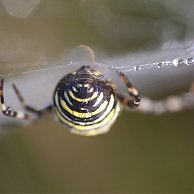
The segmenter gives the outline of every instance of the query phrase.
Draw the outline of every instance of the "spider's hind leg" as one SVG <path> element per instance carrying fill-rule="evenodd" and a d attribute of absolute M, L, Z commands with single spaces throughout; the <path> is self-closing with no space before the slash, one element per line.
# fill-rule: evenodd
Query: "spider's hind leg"
<path fill-rule="evenodd" d="M 22 96 L 20 92 L 14 83 L 12 86 L 19 100 L 22 105 L 22 106 L 25 110 L 30 112 L 36 114 L 38 119 L 42 117 L 44 114 L 44 113 L 49 112 L 51 112 L 52 108 L 52 106 L 50 105 L 45 108 L 39 110 L 36 108 L 32 106 L 25 104 L 24 98 Z"/>
<path fill-rule="evenodd" d="M 181 93 L 180 95 L 175 95 L 166 97 L 164 100 L 153 100 L 147 97 L 143 98 L 141 103 L 137 110 L 142 112 L 149 113 L 159 114 L 163 114 L 167 112 L 176 112 L 181 111 L 185 109 L 193 109 L 194 107 L 194 82 L 193 82 L 188 92 Z"/>

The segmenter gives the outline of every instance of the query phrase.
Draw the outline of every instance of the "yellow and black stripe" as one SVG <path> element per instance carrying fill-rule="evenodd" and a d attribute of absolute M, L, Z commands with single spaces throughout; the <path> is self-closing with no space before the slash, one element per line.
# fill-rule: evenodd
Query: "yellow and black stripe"
<path fill-rule="evenodd" d="M 107 132 L 117 117 L 120 109 L 119 104 L 116 98 L 113 90 L 110 86 L 106 84 L 106 81 L 103 76 L 99 74 L 97 75 L 88 67 L 84 66 L 75 73 L 65 76 L 59 83 L 56 88 L 54 95 L 54 110 L 58 119 L 64 124 L 69 127 L 71 132 L 81 135 L 95 135 Z"/>

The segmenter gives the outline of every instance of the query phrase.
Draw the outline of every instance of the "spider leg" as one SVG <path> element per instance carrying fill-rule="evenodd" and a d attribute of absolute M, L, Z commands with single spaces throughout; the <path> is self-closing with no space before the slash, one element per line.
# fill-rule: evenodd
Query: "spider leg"
<path fill-rule="evenodd" d="M 30 115 L 23 112 L 19 111 L 12 110 L 12 108 L 8 106 L 6 106 L 4 98 L 3 88 L 4 84 L 4 80 L 2 78 L 1 80 L 0 87 L 0 91 L 1 105 L 1 109 L 3 114 L 10 117 L 14 117 L 18 119 L 31 119 L 31 116 Z"/>
<path fill-rule="evenodd" d="M 127 97 L 117 93 L 117 96 L 120 101 L 124 106 L 128 106 L 128 107 L 133 109 L 137 107 L 138 106 L 139 106 L 141 100 L 141 96 L 138 91 L 129 81 L 123 72 L 119 72 L 119 76 L 122 81 L 124 82 L 128 89 L 129 96 L 127 96 Z"/>
<path fill-rule="evenodd" d="M 28 105 L 26 105 L 24 99 L 21 94 L 19 90 L 18 89 L 15 84 L 12 84 L 12 86 L 19 100 L 22 105 L 22 106 L 25 110 L 30 112 L 36 114 L 38 119 L 39 119 L 47 112 L 51 112 L 52 110 L 52 106 L 50 105 L 44 108 L 39 110 L 36 108 L 32 106 Z"/>
<path fill-rule="evenodd" d="M 179 95 L 169 96 L 163 100 L 152 100 L 146 97 L 142 99 L 140 106 L 137 109 L 138 111 L 151 113 L 158 114 L 162 114 L 168 112 L 175 112 L 180 111 L 186 109 L 190 109 L 194 108 L 194 82 L 193 82 L 189 91 L 181 94 Z"/>

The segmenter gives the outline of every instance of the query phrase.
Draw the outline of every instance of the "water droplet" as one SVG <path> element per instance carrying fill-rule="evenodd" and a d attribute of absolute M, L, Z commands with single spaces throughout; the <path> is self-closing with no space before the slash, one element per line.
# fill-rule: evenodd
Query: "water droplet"
<path fill-rule="evenodd" d="M 184 59 L 174 59 L 172 62 L 173 66 L 178 67 L 185 66 L 183 65 L 188 65 L 188 61 Z"/>
<path fill-rule="evenodd" d="M 163 68 L 164 64 L 165 63 L 161 62 L 157 64 L 157 68 L 159 68 L 159 69 Z"/>
<path fill-rule="evenodd" d="M 111 66 L 110 68 L 111 70 L 115 70 L 117 68 L 115 66 Z"/>
<path fill-rule="evenodd" d="M 179 59 L 178 62 L 178 66 L 182 66 L 187 65 L 187 62 L 183 59 Z"/>
<path fill-rule="evenodd" d="M 70 66 L 74 63 L 71 61 L 66 65 Z"/>
<path fill-rule="evenodd" d="M 142 69 L 139 65 L 135 66 L 134 67 L 134 71 L 138 71 Z"/>
<path fill-rule="evenodd" d="M 113 72 L 118 73 L 120 72 L 118 71 L 116 66 L 111 66 L 110 68 Z"/>
<path fill-rule="evenodd" d="M 178 59 L 174 59 L 172 62 L 172 65 L 176 67 L 178 66 Z"/>
<path fill-rule="evenodd" d="M 187 59 L 187 65 L 191 65 L 194 64 L 194 58 L 191 57 Z"/>

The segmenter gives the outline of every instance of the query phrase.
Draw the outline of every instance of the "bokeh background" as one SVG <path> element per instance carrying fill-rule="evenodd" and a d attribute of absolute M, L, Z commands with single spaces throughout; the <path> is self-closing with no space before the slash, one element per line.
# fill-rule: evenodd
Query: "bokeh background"
<path fill-rule="evenodd" d="M 74 54 L 72 59 L 72 49 L 81 44 L 89 45 L 96 52 L 96 60 L 108 65 L 114 65 L 122 67 L 126 70 L 128 65 L 135 65 L 170 60 L 178 57 L 182 58 L 194 56 L 193 49 L 193 33 L 194 29 L 193 14 L 194 1 L 189 0 L 100 0 L 20 0 L 15 1 L 7 0 L 0 0 L 0 76 L 5 78 L 5 93 L 6 103 L 18 110 L 22 109 L 10 85 L 15 82 L 29 104 L 41 108 L 52 101 L 52 92 L 58 80 L 74 67 L 68 65 L 50 70 L 40 70 L 45 68 L 68 64 L 72 60 L 77 62 L 76 67 L 81 65 L 81 59 Z M 161 192 L 194 192 L 194 110 L 185 110 L 181 112 L 156 115 L 133 112 L 124 110 L 109 133 L 95 137 L 82 137 L 71 134 L 51 116 L 34 123 L 29 123 L 7 118 L 0 114 L 0 192 L 24 193 L 31 192 L 37 193 L 78 192 L 86 193 L 103 192 Z M 172 94 L 178 94 L 188 90 L 194 76 L 194 67 L 181 67 L 177 68 L 154 69 L 137 72 L 125 72 L 128 77 L 140 90 L 143 95 L 159 99 Z M 109 69 L 104 66 L 103 70 L 107 77 L 112 79 L 123 93 L 126 89 L 112 73 Z M 22 72 L 38 70 L 32 73 L 22 74 Z"/>

